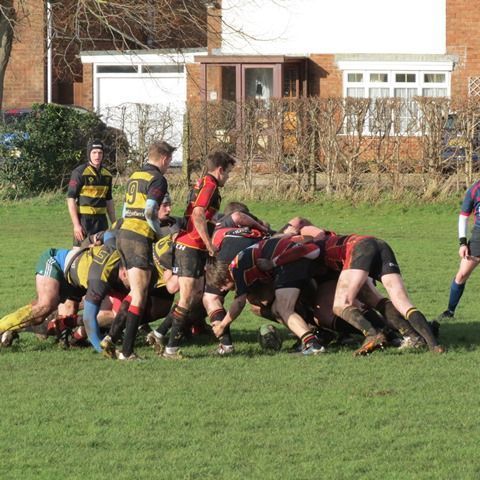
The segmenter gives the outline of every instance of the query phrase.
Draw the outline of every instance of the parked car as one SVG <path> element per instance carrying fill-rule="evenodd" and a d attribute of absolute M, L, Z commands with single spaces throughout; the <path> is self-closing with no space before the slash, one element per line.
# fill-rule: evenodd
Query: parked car
<path fill-rule="evenodd" d="M 480 142 L 480 120 L 477 124 L 472 138 L 467 138 L 463 133 L 461 128 L 459 128 L 457 116 L 454 112 L 448 115 L 445 127 L 444 140 L 444 147 L 442 153 L 442 173 L 453 173 L 464 167 L 466 162 L 468 149 L 472 148 L 472 166 L 474 171 L 480 171 L 480 160 L 479 156 Z"/>

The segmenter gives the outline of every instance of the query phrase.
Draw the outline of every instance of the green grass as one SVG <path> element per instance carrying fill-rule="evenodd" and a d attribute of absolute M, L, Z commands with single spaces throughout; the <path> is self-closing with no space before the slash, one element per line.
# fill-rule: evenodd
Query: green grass
<path fill-rule="evenodd" d="M 478 401 L 480 328 L 476 312 L 479 275 L 472 276 L 455 319 L 442 325 L 442 340 L 450 350 L 446 356 L 436 357 L 428 353 L 377 352 L 367 358 L 353 358 L 350 349 L 340 349 L 316 358 L 302 358 L 286 352 L 293 341 L 285 336 L 283 353 L 273 355 L 263 354 L 255 339 L 260 321 L 247 312 L 233 326 L 238 354 L 230 358 L 215 358 L 211 354 L 215 344 L 207 339 L 184 347 L 185 361 L 169 362 L 156 358 L 146 346 L 137 349 L 147 359 L 144 363 L 122 364 L 105 360 L 89 349 L 61 351 L 52 342 L 40 342 L 26 333 L 14 348 L 0 352 L 1 411 L 0 420 L 0 479 L 112 478 L 119 479 L 248 479 L 373 478 L 470 479 L 480 478 Z M 445 309 L 451 280 L 458 266 L 456 231 L 458 200 L 447 205 L 352 205 L 322 201 L 310 205 L 269 203 L 251 205 L 254 212 L 278 227 L 299 212 L 321 225 L 339 232 L 372 233 L 388 241 L 396 252 L 412 301 L 431 318 Z M 41 251 L 51 246 L 70 246 L 71 231 L 64 200 L 52 198 L 0 206 L 0 316 L 28 302 L 34 294 L 34 265 Z"/>

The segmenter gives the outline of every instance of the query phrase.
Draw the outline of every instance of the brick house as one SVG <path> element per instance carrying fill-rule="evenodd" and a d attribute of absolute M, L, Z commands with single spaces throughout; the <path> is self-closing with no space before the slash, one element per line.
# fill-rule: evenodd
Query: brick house
<path fill-rule="evenodd" d="M 319 2 L 315 0 L 250 1 L 222 0 L 221 4 L 209 3 L 209 28 L 206 49 L 189 50 L 179 56 L 167 50 L 137 52 L 121 55 L 111 51 L 82 52 L 82 71 L 77 80 L 66 86 L 54 82 L 53 101 L 76 104 L 99 111 L 115 102 L 169 102 L 230 100 L 239 101 L 250 98 L 318 96 L 323 97 L 393 97 L 410 98 L 417 95 L 459 98 L 480 94 L 480 39 L 476 33 L 480 24 L 480 10 L 470 0 L 405 0 L 387 8 L 382 0 Z M 29 0 L 32 7 L 30 27 L 21 32 L 22 43 L 15 43 L 5 82 L 4 108 L 25 106 L 46 100 L 46 81 L 45 52 L 44 9 L 42 0 Z M 183 131 L 179 119 L 178 132 Z"/>

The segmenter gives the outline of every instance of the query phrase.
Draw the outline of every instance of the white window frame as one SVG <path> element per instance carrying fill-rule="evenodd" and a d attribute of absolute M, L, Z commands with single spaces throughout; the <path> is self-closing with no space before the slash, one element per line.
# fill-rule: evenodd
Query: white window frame
<path fill-rule="evenodd" d="M 338 66 L 342 70 L 343 80 L 343 98 L 347 97 L 348 88 L 363 88 L 364 96 L 359 98 L 369 98 L 369 88 L 389 88 L 389 97 L 395 98 L 395 88 L 412 88 L 416 89 L 416 96 L 423 96 L 423 89 L 430 88 L 441 88 L 446 90 L 446 97 L 450 98 L 451 94 L 451 73 L 453 69 L 453 62 L 449 61 L 435 62 L 391 62 L 346 60 L 338 62 Z M 445 81 L 440 83 L 424 82 L 424 73 L 437 73 L 445 75 Z M 416 74 L 415 82 L 396 82 L 396 73 Z M 388 77 L 387 82 L 370 82 L 370 73 L 387 73 Z M 354 73 L 359 73 L 363 75 L 363 82 L 348 82 L 348 75 Z M 367 119 L 366 123 L 365 134 L 369 134 L 369 122 Z"/>

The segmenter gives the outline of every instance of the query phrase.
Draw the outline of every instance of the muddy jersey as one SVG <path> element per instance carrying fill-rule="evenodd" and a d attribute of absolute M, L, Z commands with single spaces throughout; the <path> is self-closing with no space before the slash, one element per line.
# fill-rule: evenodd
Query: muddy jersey
<path fill-rule="evenodd" d="M 126 230 L 151 239 L 155 239 L 155 233 L 151 228 L 146 219 L 145 214 L 145 209 L 147 200 L 154 200 L 159 206 L 168 190 L 168 185 L 166 179 L 158 168 L 151 164 L 147 163 L 143 168 L 133 173 L 128 180 L 126 188 L 124 208 L 124 221 L 119 230 Z"/>
<path fill-rule="evenodd" d="M 205 244 L 201 238 L 194 224 L 192 216 L 193 211 L 196 207 L 200 207 L 204 209 L 208 232 L 211 237 L 215 226 L 215 222 L 214 217 L 220 207 L 221 201 L 217 179 L 208 173 L 198 181 L 190 192 L 187 207 L 184 214 L 186 225 L 180 232 L 176 240 L 176 244 L 184 245 L 188 247 L 203 251 L 207 250 Z"/>
<path fill-rule="evenodd" d="M 325 240 L 316 243 L 323 246 L 321 249 L 322 253 L 321 257 L 324 261 L 325 265 L 329 268 L 336 271 L 340 271 L 345 268 L 348 268 L 352 257 L 352 251 L 355 245 L 362 240 L 374 237 L 353 234 L 351 235 L 338 235 L 333 232 L 326 232 L 326 236 Z"/>
<path fill-rule="evenodd" d="M 120 264 L 120 256 L 119 252 L 104 245 L 101 245 L 83 250 L 74 258 L 66 272 L 67 278 L 70 284 L 87 289 L 87 291 L 85 299 L 96 305 L 100 304 L 107 294 L 113 290 L 127 293 L 126 289 L 118 277 Z"/>

